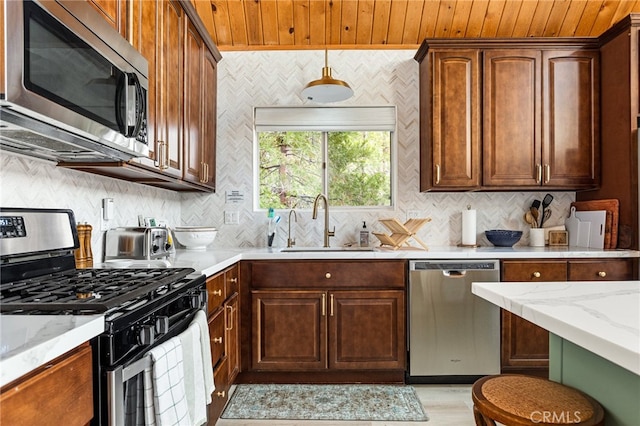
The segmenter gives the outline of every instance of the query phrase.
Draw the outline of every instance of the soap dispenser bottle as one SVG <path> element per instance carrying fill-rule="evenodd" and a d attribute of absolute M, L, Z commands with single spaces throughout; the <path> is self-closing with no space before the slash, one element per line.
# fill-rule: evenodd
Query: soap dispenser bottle
<path fill-rule="evenodd" d="M 359 233 L 359 246 L 362 247 L 368 247 L 369 245 L 369 239 L 370 235 L 369 231 L 366 226 L 366 222 L 364 221 L 363 220 L 363 225 Z"/>

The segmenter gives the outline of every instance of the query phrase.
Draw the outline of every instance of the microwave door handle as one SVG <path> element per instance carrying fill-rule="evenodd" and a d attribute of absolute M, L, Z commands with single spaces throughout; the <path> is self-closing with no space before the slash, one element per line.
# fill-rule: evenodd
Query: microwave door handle
<path fill-rule="evenodd" d="M 126 73 L 122 73 L 118 80 L 118 84 L 116 88 L 115 105 L 116 117 L 116 121 L 121 134 L 127 136 L 128 125 L 127 120 L 128 102 L 127 97 L 128 77 Z M 124 100 L 124 110 L 120 108 L 123 102 Z"/>
<path fill-rule="evenodd" d="M 136 74 L 134 73 L 128 74 L 132 79 L 133 86 L 135 87 L 134 95 L 135 99 L 132 100 L 133 104 L 132 107 L 135 108 L 136 120 L 134 128 L 129 137 L 134 137 L 134 138 L 138 136 L 142 128 L 145 114 L 144 113 L 146 109 L 145 103 L 146 103 L 142 86 Z"/>

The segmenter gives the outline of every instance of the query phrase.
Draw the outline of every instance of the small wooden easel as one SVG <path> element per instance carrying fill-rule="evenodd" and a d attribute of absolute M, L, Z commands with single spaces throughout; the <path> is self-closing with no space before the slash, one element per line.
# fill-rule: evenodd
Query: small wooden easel
<path fill-rule="evenodd" d="M 413 218 L 408 220 L 403 224 L 393 217 L 392 219 L 383 219 L 379 220 L 385 227 L 391 231 L 391 235 L 373 232 L 373 233 L 380 241 L 382 246 L 389 245 L 395 250 L 399 248 L 404 244 L 407 246 L 412 247 L 408 242 L 411 237 L 416 241 L 426 250 L 428 250 L 428 246 L 415 235 L 423 225 L 431 221 L 431 218 Z"/>

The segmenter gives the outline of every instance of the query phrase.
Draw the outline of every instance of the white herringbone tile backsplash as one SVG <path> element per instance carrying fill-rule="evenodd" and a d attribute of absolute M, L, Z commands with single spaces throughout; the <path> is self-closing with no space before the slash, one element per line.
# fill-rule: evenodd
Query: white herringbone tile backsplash
<path fill-rule="evenodd" d="M 72 208 L 79 222 L 89 222 L 94 228 L 92 243 L 95 260 L 102 259 L 102 235 L 99 231 L 101 198 L 115 198 L 116 214 L 111 226 L 131 226 L 136 224 L 138 214 L 164 219 L 171 225 L 211 225 L 220 229 L 214 247 L 266 246 L 265 228 L 266 213 L 253 210 L 254 169 L 253 106 L 306 105 L 299 93 L 306 83 L 320 77 L 324 59 L 323 51 L 259 51 L 255 52 L 225 52 L 219 66 L 217 142 L 217 192 L 213 194 L 183 194 L 56 167 L 51 163 L 0 151 L 0 206 Z M 419 133 L 418 67 L 412 50 L 329 51 L 329 61 L 334 77 L 347 81 L 354 88 L 355 96 L 339 105 L 396 105 L 398 115 L 397 134 L 398 146 L 397 205 L 393 210 L 331 211 L 331 226 L 336 228 L 336 237 L 332 239 L 332 246 L 355 241 L 355 232 L 364 219 L 371 230 L 385 231 L 377 219 L 394 217 L 404 222 L 410 210 L 432 219 L 418 235 L 430 246 L 455 245 L 461 241 L 461 211 L 470 205 L 477 210 L 478 242 L 483 243 L 481 235 L 484 230 L 497 228 L 526 229 L 521 216 L 533 199 L 544 197 L 543 192 L 478 193 L 419 193 Z M 300 211 L 295 229 L 298 246 L 318 245 L 322 243 L 322 220 L 311 221 L 311 211 Z M 575 194 L 571 192 L 552 192 L 555 197 L 550 225 L 563 223 Z M 225 191 L 240 190 L 244 195 L 244 201 L 238 204 L 225 204 Z M 286 244 L 287 212 L 278 212 L 283 217 L 276 244 Z M 240 225 L 223 224 L 225 210 L 239 211 Z M 529 243 L 526 231 L 520 244 Z"/>

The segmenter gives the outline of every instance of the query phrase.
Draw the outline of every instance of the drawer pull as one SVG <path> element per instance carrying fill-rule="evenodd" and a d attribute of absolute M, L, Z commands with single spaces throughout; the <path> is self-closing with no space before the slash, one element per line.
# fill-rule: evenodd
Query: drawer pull
<path fill-rule="evenodd" d="M 541 273 L 537 271 L 533 272 L 532 276 L 535 278 L 539 278 L 541 277 Z"/>
<path fill-rule="evenodd" d="M 331 273 L 327 272 L 325 275 L 326 278 L 329 279 L 331 278 Z"/>
<path fill-rule="evenodd" d="M 229 281 L 230 283 L 234 283 L 234 284 L 238 282 L 238 278 L 230 278 Z"/>
<path fill-rule="evenodd" d="M 217 393 L 216 391 L 216 396 L 221 398 L 225 398 L 226 396 L 226 392 L 224 391 L 218 391 Z"/>
<path fill-rule="evenodd" d="M 602 278 L 605 278 L 607 274 L 606 273 L 605 271 L 600 271 L 599 273 L 598 271 L 598 276 Z"/>
<path fill-rule="evenodd" d="M 214 343 L 221 344 L 223 342 L 223 338 L 221 337 L 217 337 L 213 339 Z"/>
<path fill-rule="evenodd" d="M 221 290 L 216 290 L 212 291 L 212 294 L 215 296 L 222 296 L 222 290 L 220 289 Z"/>
<path fill-rule="evenodd" d="M 334 296 L 332 293 L 330 296 L 330 316 L 334 316 Z"/>
<path fill-rule="evenodd" d="M 324 294 L 322 294 L 321 299 L 322 297 L 321 308 L 321 312 L 322 316 L 326 316 L 326 295 Z"/>

